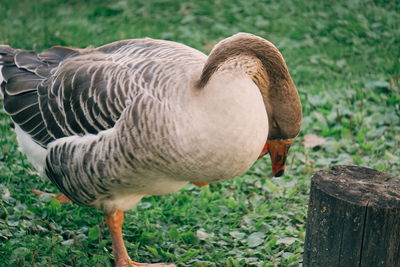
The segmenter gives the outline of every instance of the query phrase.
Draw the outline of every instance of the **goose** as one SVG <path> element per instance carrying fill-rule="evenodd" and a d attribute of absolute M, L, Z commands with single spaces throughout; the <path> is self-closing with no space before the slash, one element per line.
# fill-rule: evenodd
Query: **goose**
<path fill-rule="evenodd" d="M 159 264 L 148 265 L 135 262 L 129 256 L 124 244 L 122 233 L 124 212 L 133 208 L 144 197 L 176 192 L 190 182 L 199 185 L 224 181 L 241 175 L 247 171 L 257 159 L 268 153 L 271 157 L 273 175 L 279 176 L 283 175 L 289 148 L 299 133 L 301 125 L 302 109 L 298 93 L 282 55 L 272 43 L 260 37 L 247 33 L 238 33 L 217 43 L 208 56 L 197 50 L 176 42 L 148 38 L 117 41 L 97 48 L 90 47 L 83 49 L 55 46 L 41 53 L 11 48 L 6 45 L 0 45 L 0 63 L 3 80 L 1 84 L 5 111 L 11 116 L 20 148 L 39 173 L 51 180 L 66 198 L 76 204 L 96 208 L 103 212 L 110 231 L 115 266 L 175 266 Z"/>

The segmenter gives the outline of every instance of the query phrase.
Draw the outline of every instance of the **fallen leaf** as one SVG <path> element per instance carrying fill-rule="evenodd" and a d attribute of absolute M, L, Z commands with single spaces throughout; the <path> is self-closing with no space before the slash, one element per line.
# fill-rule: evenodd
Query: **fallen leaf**
<path fill-rule="evenodd" d="M 296 238 L 292 237 L 285 237 L 287 238 L 278 239 L 276 243 L 279 244 L 290 245 L 297 241 L 300 241 Z"/>
<path fill-rule="evenodd" d="M 289 252 L 284 252 L 282 255 L 283 258 L 287 259 L 292 257 L 296 254 Z"/>
<path fill-rule="evenodd" d="M 212 237 L 214 235 L 205 232 L 205 231 L 199 229 L 199 230 L 196 231 L 196 234 L 199 240 L 205 240 Z"/>
<path fill-rule="evenodd" d="M 304 136 L 304 146 L 307 148 L 311 148 L 319 146 L 325 143 L 327 139 L 311 134 Z"/>
<path fill-rule="evenodd" d="M 265 233 L 259 232 L 255 232 L 248 236 L 247 241 L 249 247 L 252 248 L 256 247 L 263 243 L 265 237 Z"/>
<path fill-rule="evenodd" d="M 234 231 L 228 233 L 233 237 L 238 239 L 241 240 L 245 237 L 245 233 Z"/>
<path fill-rule="evenodd" d="M 370 81 L 365 84 L 366 87 L 369 88 L 383 88 L 388 89 L 390 88 L 390 84 L 386 81 L 382 80 L 377 80 L 375 81 Z"/>

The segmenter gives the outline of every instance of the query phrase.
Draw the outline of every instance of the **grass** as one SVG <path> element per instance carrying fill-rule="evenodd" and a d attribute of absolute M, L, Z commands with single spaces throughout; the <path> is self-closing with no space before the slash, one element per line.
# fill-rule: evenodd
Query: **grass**
<path fill-rule="evenodd" d="M 341 0 L 332 2 L 322 1 L 261 1 L 257 0 L 177 1 L 168 0 L 134 1 L 30 1 L 24 0 L 16 1 L 0 0 L 0 42 L 17 48 L 43 50 L 54 45 L 61 45 L 81 47 L 101 45 L 115 40 L 147 36 L 178 41 L 208 52 L 218 40 L 240 31 L 250 32 L 265 37 L 277 45 L 284 55 L 293 78 L 300 92 L 304 110 L 303 128 L 300 136 L 292 148 L 287 174 L 282 178 L 270 178 L 271 169 L 268 157 L 259 161 L 243 176 L 230 181 L 201 188 L 190 185 L 176 194 L 146 198 L 136 208 L 127 214 L 124 232 L 126 243 L 131 256 L 137 261 L 150 262 L 164 261 L 173 262 L 181 266 L 296 266 L 301 265 L 310 176 L 313 171 L 339 164 L 357 164 L 400 175 L 400 92 L 399 88 L 400 6 L 396 1 Z M 58 192 L 50 182 L 40 179 L 24 156 L 18 150 L 10 119 L 0 110 L 0 266 L 112 266 L 111 243 L 100 212 L 70 204 L 63 205 L 46 198 L 40 199 L 29 192 L 31 188 Z M 305 149 L 303 136 L 312 133 L 327 139 L 321 147 Z"/>

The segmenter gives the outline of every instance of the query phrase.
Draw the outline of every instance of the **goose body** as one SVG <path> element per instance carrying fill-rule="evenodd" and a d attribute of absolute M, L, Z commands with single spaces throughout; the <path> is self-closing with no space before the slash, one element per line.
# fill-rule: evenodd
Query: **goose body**
<path fill-rule="evenodd" d="M 40 54 L 34 52 L 14 49 L 7 46 L 0 46 L 0 61 L 2 65 L 4 106 L 16 125 L 17 139 L 22 150 L 39 171 L 49 178 L 66 196 L 79 205 L 91 206 L 101 210 L 108 216 L 133 208 L 142 197 L 176 192 L 188 182 L 207 183 L 223 181 L 243 174 L 258 158 L 267 140 L 292 140 L 300 130 L 301 108 L 298 95 L 281 55 L 271 43 L 257 36 L 242 33 L 228 38 L 216 45 L 209 57 L 194 49 L 175 42 L 149 39 L 135 39 L 116 42 L 97 48 L 76 49 L 61 47 L 54 47 Z M 284 166 L 288 145 L 278 157 L 269 149 L 274 165 Z"/>

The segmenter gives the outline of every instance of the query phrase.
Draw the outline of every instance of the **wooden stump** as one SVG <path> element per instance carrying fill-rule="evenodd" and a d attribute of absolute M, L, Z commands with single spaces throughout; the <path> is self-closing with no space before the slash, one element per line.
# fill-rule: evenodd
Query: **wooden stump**
<path fill-rule="evenodd" d="M 400 180 L 388 174 L 367 168 L 354 166 L 336 166 L 328 171 L 320 171 L 314 174 L 312 178 L 307 224 L 303 267 L 318 267 L 345 266 L 354 267 L 358 266 L 365 267 L 376 267 L 380 266 L 395 267 L 400 267 Z"/>

